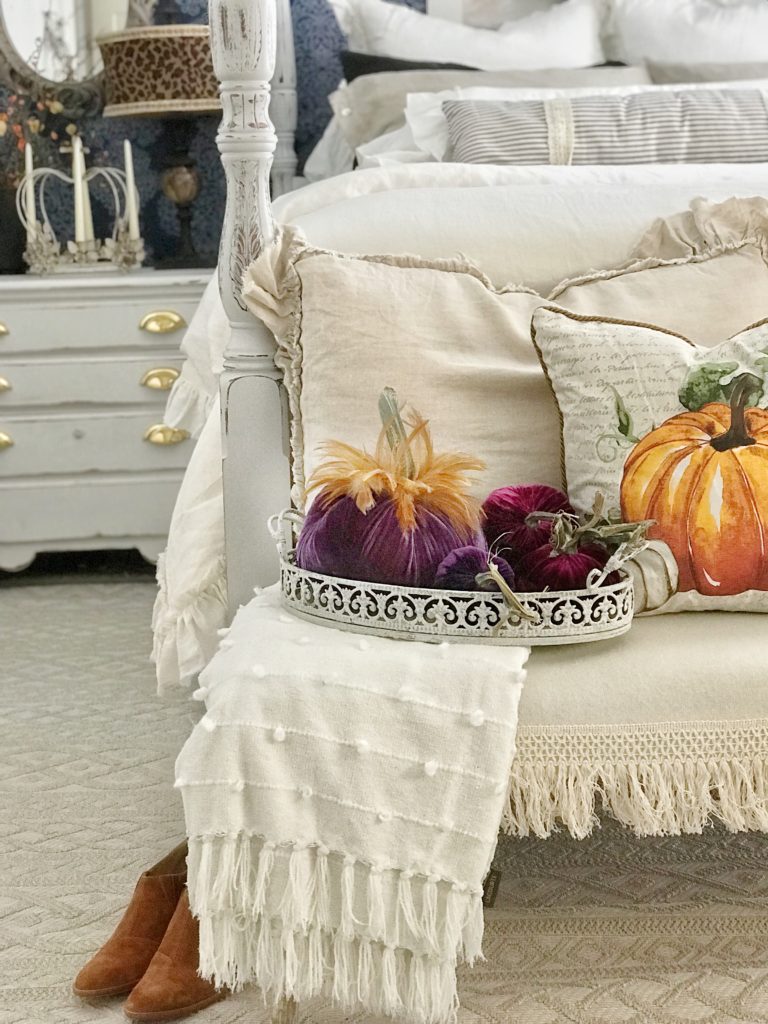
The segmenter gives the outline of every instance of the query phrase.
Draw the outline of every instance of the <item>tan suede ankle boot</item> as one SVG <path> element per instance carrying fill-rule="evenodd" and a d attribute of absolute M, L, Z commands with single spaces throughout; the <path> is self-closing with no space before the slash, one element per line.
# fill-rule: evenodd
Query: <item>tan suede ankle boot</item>
<path fill-rule="evenodd" d="M 162 942 L 140 982 L 134 987 L 124 1006 L 124 1012 L 130 1020 L 144 1022 L 177 1020 L 194 1013 L 225 997 L 226 990 L 217 991 L 211 983 L 200 978 L 198 974 L 199 958 L 199 932 L 198 923 L 191 913 L 186 889 L 180 899 Z"/>
<path fill-rule="evenodd" d="M 78 974 L 73 986 L 74 994 L 87 999 L 96 999 L 128 993 L 142 977 L 161 943 L 185 886 L 187 845 L 186 841 L 141 875 L 125 913 L 109 939 Z"/>

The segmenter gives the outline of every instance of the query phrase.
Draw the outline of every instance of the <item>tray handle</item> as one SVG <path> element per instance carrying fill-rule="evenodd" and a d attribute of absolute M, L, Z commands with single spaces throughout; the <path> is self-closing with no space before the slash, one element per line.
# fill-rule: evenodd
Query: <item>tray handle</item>
<path fill-rule="evenodd" d="M 288 561 L 295 545 L 295 539 L 300 530 L 304 520 L 303 514 L 294 509 L 284 509 L 279 513 L 269 518 L 267 523 L 268 529 L 276 545 L 281 561 Z"/>

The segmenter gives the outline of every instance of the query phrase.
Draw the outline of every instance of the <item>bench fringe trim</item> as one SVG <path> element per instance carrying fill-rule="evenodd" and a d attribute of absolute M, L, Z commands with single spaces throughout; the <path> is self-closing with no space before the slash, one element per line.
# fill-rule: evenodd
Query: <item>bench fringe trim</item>
<path fill-rule="evenodd" d="M 534 762 L 520 759 L 513 763 L 508 803 L 501 826 L 508 835 L 548 837 L 562 825 L 574 838 L 586 838 L 599 823 L 598 810 L 608 813 L 639 836 L 698 834 L 716 820 L 733 832 L 756 831 L 768 832 L 768 741 L 764 753 L 743 756 L 693 757 L 602 763 L 598 760 Z"/>

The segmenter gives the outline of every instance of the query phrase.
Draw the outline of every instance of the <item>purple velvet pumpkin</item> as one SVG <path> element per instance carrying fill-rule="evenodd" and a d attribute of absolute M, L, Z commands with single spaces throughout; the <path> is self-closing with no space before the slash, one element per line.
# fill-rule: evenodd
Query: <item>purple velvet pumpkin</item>
<path fill-rule="evenodd" d="M 488 572 L 489 554 L 485 546 L 469 545 L 454 550 L 444 558 L 437 570 L 435 577 L 435 586 L 442 589 L 464 591 L 498 591 L 498 586 Z M 505 559 L 493 554 L 489 559 L 513 591 L 515 587 L 515 574 Z"/>

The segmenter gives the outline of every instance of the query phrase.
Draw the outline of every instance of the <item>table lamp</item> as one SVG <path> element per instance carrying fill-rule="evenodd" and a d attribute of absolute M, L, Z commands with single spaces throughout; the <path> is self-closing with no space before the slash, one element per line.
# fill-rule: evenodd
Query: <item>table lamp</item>
<path fill-rule="evenodd" d="M 217 79 L 213 70 L 208 25 L 178 24 L 178 10 L 175 0 L 160 0 L 156 9 L 156 25 L 132 27 L 101 37 L 98 41 L 102 53 L 106 104 L 103 112 L 106 117 L 140 116 L 162 118 L 166 154 L 162 176 L 162 192 L 175 204 L 179 226 L 179 236 L 176 252 L 157 264 L 163 267 L 198 267 L 215 265 L 216 255 L 200 255 L 195 248 L 192 235 L 193 205 L 200 188 L 199 172 L 189 151 L 197 130 L 196 116 L 221 113 Z"/>

